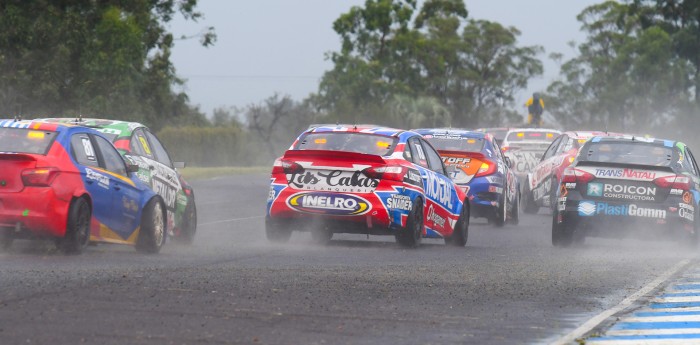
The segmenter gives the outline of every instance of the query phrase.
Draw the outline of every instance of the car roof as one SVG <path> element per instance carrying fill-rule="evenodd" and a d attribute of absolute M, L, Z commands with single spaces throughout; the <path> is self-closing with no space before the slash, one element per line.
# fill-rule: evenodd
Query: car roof
<path fill-rule="evenodd" d="M 398 136 L 407 131 L 388 127 L 377 126 L 371 125 L 352 125 L 338 124 L 340 125 L 324 126 L 314 127 L 307 130 L 305 133 L 319 133 L 336 132 L 359 133 L 374 134 L 386 136 Z"/>
<path fill-rule="evenodd" d="M 39 130 L 56 131 L 60 131 L 67 128 L 78 127 L 82 127 L 82 126 L 65 123 L 49 123 L 41 121 L 31 120 L 0 119 L 0 127 L 7 128 L 13 128 L 32 129 Z"/>
<path fill-rule="evenodd" d="M 551 132 L 562 133 L 561 131 L 556 129 L 550 128 L 511 128 L 508 132 L 508 133 L 515 132 Z"/>
<path fill-rule="evenodd" d="M 448 128 L 423 128 L 419 129 L 412 129 L 411 131 L 415 132 L 422 135 L 433 135 L 440 134 L 454 136 L 459 136 L 465 138 L 481 139 L 486 137 L 488 134 L 484 132 L 480 132 L 476 131 L 462 129 Z"/>
<path fill-rule="evenodd" d="M 641 136 L 623 135 L 617 135 L 615 136 L 596 136 L 590 139 L 589 142 L 597 143 L 600 142 L 615 142 L 638 143 L 651 143 L 668 147 L 672 147 L 678 144 L 685 145 L 682 143 L 677 141 L 665 139 L 651 138 Z"/>
<path fill-rule="evenodd" d="M 141 123 L 135 122 L 126 121 L 110 119 L 92 118 L 84 118 L 80 117 L 76 118 L 70 117 L 64 117 L 62 118 L 47 118 L 37 119 L 37 121 L 49 122 L 56 123 L 67 124 L 71 124 L 89 127 L 97 127 L 101 128 L 113 126 L 129 126 L 133 128 L 140 127 L 147 127 Z"/>

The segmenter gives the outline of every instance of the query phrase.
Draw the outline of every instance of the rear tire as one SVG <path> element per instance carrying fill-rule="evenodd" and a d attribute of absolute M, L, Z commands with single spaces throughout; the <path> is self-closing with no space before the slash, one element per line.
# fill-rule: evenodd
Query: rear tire
<path fill-rule="evenodd" d="M 529 180 L 526 180 L 525 191 L 525 195 L 524 206 L 523 211 L 527 214 L 534 214 L 538 213 L 540 207 L 536 203 L 534 199 L 534 196 L 529 186 Z"/>
<path fill-rule="evenodd" d="M 572 244 L 573 240 L 573 232 L 567 224 L 566 221 L 560 222 L 562 223 L 557 223 L 557 214 L 555 213 L 552 217 L 552 244 L 556 247 L 568 247 Z"/>
<path fill-rule="evenodd" d="M 163 203 L 158 198 L 152 198 L 146 205 L 142 215 L 141 228 L 136 245 L 136 250 L 142 253 L 155 254 L 159 252 L 164 244 L 166 239 L 166 229 Z"/>
<path fill-rule="evenodd" d="M 402 229 L 400 229 L 396 235 L 396 240 L 401 246 L 409 248 L 419 247 L 422 236 L 424 224 L 423 199 L 417 198 L 414 202 L 412 209 L 408 216 L 406 227 Z"/>
<path fill-rule="evenodd" d="M 452 235 L 449 237 L 445 238 L 445 242 L 450 245 L 460 247 L 464 247 L 466 244 L 468 239 L 469 221 L 470 214 L 468 205 L 466 201 L 464 202 L 463 208 Z"/>
<path fill-rule="evenodd" d="M 58 241 L 61 251 L 67 254 L 80 254 L 88 244 L 90 238 L 91 218 L 91 210 L 88 201 L 84 198 L 78 198 L 73 201 L 69 209 L 66 232 L 64 237 Z"/>
<path fill-rule="evenodd" d="M 507 216 L 507 198 L 505 194 L 506 192 L 504 188 L 504 193 L 499 203 L 498 209 L 496 210 L 494 219 L 493 220 L 496 227 L 502 227 L 505 225 Z"/>
<path fill-rule="evenodd" d="M 520 196 L 518 191 L 518 194 L 514 203 L 511 210 L 511 214 L 510 223 L 514 225 L 518 225 L 519 223 L 520 203 Z"/>
<path fill-rule="evenodd" d="M 266 238 L 267 236 L 268 241 L 276 243 L 284 243 L 288 242 L 292 234 L 292 230 L 288 227 L 287 227 L 283 221 L 271 218 L 267 215 L 265 222 Z"/>
<path fill-rule="evenodd" d="M 192 244 L 196 233 L 197 227 L 197 212 L 195 203 L 193 198 L 187 205 L 185 211 L 183 215 L 184 219 L 180 235 L 174 238 L 177 242 L 185 244 Z"/>

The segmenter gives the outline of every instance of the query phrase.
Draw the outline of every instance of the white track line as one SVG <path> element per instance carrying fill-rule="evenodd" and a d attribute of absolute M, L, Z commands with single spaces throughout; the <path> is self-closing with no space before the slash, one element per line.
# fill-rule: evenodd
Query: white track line
<path fill-rule="evenodd" d="M 218 224 L 231 222 L 243 220 L 255 219 L 259 218 L 263 218 L 266 216 L 255 216 L 251 217 L 246 217 L 229 219 L 202 223 L 198 223 L 198 226 L 204 226 Z"/>
<path fill-rule="evenodd" d="M 685 266 L 689 264 L 690 260 L 686 259 L 681 261 L 632 295 L 625 299 L 616 306 L 605 311 L 595 316 L 570 333 L 556 341 L 552 344 L 567 344 L 575 342 L 575 340 L 583 336 L 609 317 L 623 310 L 628 307 L 638 299 L 647 294 Z"/>

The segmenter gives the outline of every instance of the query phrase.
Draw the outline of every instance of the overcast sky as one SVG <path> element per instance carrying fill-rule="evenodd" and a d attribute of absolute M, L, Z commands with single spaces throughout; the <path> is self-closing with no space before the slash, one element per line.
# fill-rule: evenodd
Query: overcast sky
<path fill-rule="evenodd" d="M 332 22 L 353 6 L 364 4 L 365 0 L 199 0 L 198 10 L 206 16 L 197 23 L 176 18 L 169 27 L 176 37 L 195 35 L 208 26 L 214 26 L 218 37 L 216 44 L 209 48 L 202 47 L 197 39 L 181 40 L 176 42 L 172 55 L 177 74 L 187 80 L 184 90 L 190 97 L 191 102 L 210 116 L 214 108 L 234 106 L 241 107 L 262 101 L 277 92 L 300 101 L 317 89 L 318 82 L 324 71 L 331 69 L 331 63 L 325 59 L 325 52 L 340 50 L 340 39 L 332 29 Z M 518 28 L 522 33 L 519 42 L 523 45 L 543 45 L 547 52 L 540 57 L 545 63 L 545 76 L 533 81 L 526 91 L 519 95 L 517 101 L 522 102 L 534 91 L 544 89 L 549 81 L 558 76 L 558 66 L 546 57 L 553 51 L 572 56 L 574 52 L 566 43 L 573 41 L 581 42 L 585 38 L 575 17 L 585 7 L 603 1 L 583 0 L 465 0 L 470 19 L 487 19 Z"/>

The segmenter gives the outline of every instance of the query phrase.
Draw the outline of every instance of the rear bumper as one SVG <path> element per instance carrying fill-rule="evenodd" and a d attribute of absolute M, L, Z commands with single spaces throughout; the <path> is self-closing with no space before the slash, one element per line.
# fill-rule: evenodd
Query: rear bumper
<path fill-rule="evenodd" d="M 18 232 L 17 235 L 28 234 L 39 236 L 64 237 L 65 235 L 67 220 L 67 214 L 70 202 L 57 198 L 52 188 L 33 188 L 27 187 L 22 192 L 16 193 L 0 193 L 0 227 L 5 228 L 11 228 Z"/>

